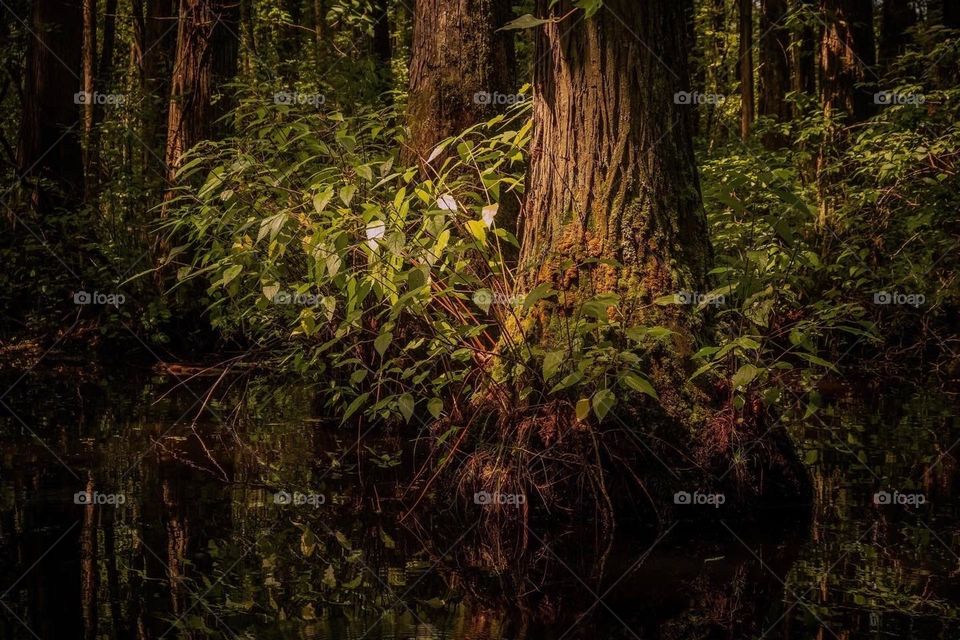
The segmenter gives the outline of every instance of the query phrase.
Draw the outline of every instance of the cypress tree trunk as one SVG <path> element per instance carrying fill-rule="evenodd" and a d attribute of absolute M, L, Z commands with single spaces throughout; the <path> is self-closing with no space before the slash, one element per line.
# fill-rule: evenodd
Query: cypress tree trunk
<path fill-rule="evenodd" d="M 867 82 L 872 76 L 871 68 L 875 59 L 875 48 L 873 30 L 873 0 L 820 0 L 825 24 L 821 45 L 821 94 L 825 112 L 829 115 L 841 111 L 847 113 L 847 123 L 855 123 L 867 118 L 872 110 L 873 92 L 857 85 Z"/>
<path fill-rule="evenodd" d="M 18 173 L 30 188 L 32 205 L 41 216 L 61 207 L 73 206 L 81 200 L 83 189 L 83 175 L 80 111 L 75 95 L 81 86 L 82 8 L 80 0 L 36 0 L 32 7 L 31 30 L 34 35 L 28 38 L 23 98 L 23 109 L 17 155 Z M 47 182 L 50 186 L 38 184 L 40 180 Z"/>
<path fill-rule="evenodd" d="M 214 122 L 229 109 L 229 101 L 221 99 L 214 105 L 212 98 L 222 85 L 236 75 L 238 44 L 236 37 L 239 17 L 239 5 L 229 0 L 181 0 L 176 53 L 172 77 L 165 159 L 171 180 L 179 165 L 185 152 L 214 131 Z"/>
<path fill-rule="evenodd" d="M 878 61 L 885 66 L 889 65 L 896 57 L 904 52 L 909 41 L 907 30 L 916 24 L 917 15 L 909 0 L 883 0 L 879 49 L 878 54 Z"/>
<path fill-rule="evenodd" d="M 759 52 L 760 56 L 758 110 L 759 115 L 771 117 L 780 122 L 788 120 L 790 116 L 790 109 L 785 97 L 790 88 L 789 47 L 789 33 L 786 27 L 787 9 L 787 0 L 763 0 L 760 21 L 760 31 L 761 35 Z M 766 135 L 763 143 L 769 148 L 783 144 L 782 136 Z"/>
<path fill-rule="evenodd" d="M 741 124 L 740 131 L 742 139 L 746 140 L 749 136 L 754 121 L 753 36 L 753 0 L 739 0 L 739 47 L 738 72 L 740 83 L 741 109 Z"/>
<path fill-rule="evenodd" d="M 674 94 L 689 89 L 684 10 L 675 0 L 607 0 L 605 9 L 573 28 L 563 22 L 544 24 L 537 35 L 534 74 L 534 137 L 532 142 L 525 216 L 522 222 L 521 281 L 528 289 L 547 281 L 581 299 L 592 293 L 617 292 L 630 308 L 649 303 L 657 296 L 687 287 L 699 290 L 705 280 L 710 251 L 692 143 L 691 105 L 675 103 Z M 598 264 L 575 273 L 560 273 L 560 262 L 569 258 L 579 263 L 592 258 L 612 258 L 622 264 L 622 268 Z M 572 2 L 565 0 L 548 10 L 549 0 L 539 0 L 540 15 L 562 16 L 572 9 Z M 657 42 L 656 54 L 642 43 Z"/>
<path fill-rule="evenodd" d="M 408 118 L 411 136 L 404 154 L 406 161 L 424 163 L 437 143 L 491 116 L 500 109 L 477 95 L 509 94 L 514 91 L 514 56 L 513 37 L 510 32 L 497 32 L 511 17 L 509 0 L 419 0 L 416 4 L 410 79 Z"/>

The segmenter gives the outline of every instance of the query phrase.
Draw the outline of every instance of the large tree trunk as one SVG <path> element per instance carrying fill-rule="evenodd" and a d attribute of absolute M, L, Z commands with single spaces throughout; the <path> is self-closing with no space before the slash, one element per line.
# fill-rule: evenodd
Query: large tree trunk
<path fill-rule="evenodd" d="M 746 140 L 749 136 L 754 120 L 754 91 L 753 40 L 753 0 L 739 0 L 739 18 L 738 22 L 739 46 L 738 72 L 740 83 L 741 111 L 741 124 L 740 128 L 741 138 Z"/>
<path fill-rule="evenodd" d="M 780 123 L 790 118 L 790 109 L 785 97 L 790 88 L 789 46 L 790 42 L 786 21 L 788 9 L 786 0 L 762 0 L 760 23 L 760 49 L 758 115 L 771 117 Z M 764 137 L 764 144 L 768 147 L 778 146 L 784 142 L 781 136 L 769 135 Z"/>
<path fill-rule="evenodd" d="M 821 7 L 825 24 L 821 45 L 821 91 L 824 108 L 828 116 L 841 112 L 846 112 L 848 123 L 860 122 L 869 116 L 873 103 L 873 93 L 860 85 L 873 77 L 870 69 L 875 61 L 875 48 L 873 30 L 873 0 L 821 0 Z"/>
<path fill-rule="evenodd" d="M 223 84 L 235 77 L 237 68 L 238 43 L 236 37 L 239 18 L 239 5 L 231 0 L 180 0 L 180 13 L 176 51 L 172 79 L 165 158 L 171 180 L 180 165 L 184 152 L 213 133 L 215 121 L 229 109 L 229 100 L 221 99 L 214 104 L 214 95 L 223 89 Z"/>
<path fill-rule="evenodd" d="M 511 17 L 509 0 L 419 0 L 416 4 L 409 93 L 408 118 L 411 136 L 404 154 L 406 161 L 424 163 L 437 143 L 489 117 L 501 108 L 482 97 L 496 94 L 506 96 L 515 90 L 513 73 L 514 61 L 513 37 L 510 32 L 497 32 Z"/>
<path fill-rule="evenodd" d="M 83 182 L 80 111 L 75 95 L 81 87 L 82 8 L 80 0 L 34 0 L 30 27 L 33 34 L 28 40 L 22 116 L 17 156 L 18 172 L 31 188 L 32 205 L 41 214 L 49 213 L 59 207 L 73 206 L 82 198 Z"/>
<path fill-rule="evenodd" d="M 887 66 L 899 55 L 904 52 L 909 41 L 907 30 L 915 25 L 917 18 L 916 12 L 909 0 L 883 0 L 878 58 L 880 64 Z"/>
<path fill-rule="evenodd" d="M 675 103 L 675 93 L 689 90 L 683 5 L 673 0 L 607 0 L 605 9 L 572 29 L 566 21 L 543 25 L 536 39 L 533 116 L 536 129 L 532 143 L 525 216 L 522 222 L 521 284 L 527 290 L 542 282 L 551 282 L 580 299 L 595 293 L 617 292 L 639 320 L 640 308 L 661 294 L 704 285 L 710 251 L 692 143 L 692 105 Z M 561 268 L 561 262 L 570 258 L 576 263 L 610 257 L 623 265 L 594 264 L 579 271 Z M 549 0 L 539 0 L 541 15 L 561 16 L 571 10 L 572 2 L 564 0 L 548 11 Z M 643 43 L 657 42 L 656 52 Z"/>

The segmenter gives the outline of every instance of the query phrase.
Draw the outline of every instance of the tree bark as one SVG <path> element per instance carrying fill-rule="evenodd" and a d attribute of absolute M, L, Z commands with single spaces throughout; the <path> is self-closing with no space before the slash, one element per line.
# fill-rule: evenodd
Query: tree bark
<path fill-rule="evenodd" d="M 221 90 L 224 83 L 236 76 L 238 48 L 236 36 L 239 17 L 239 5 L 229 0 L 181 0 L 176 53 L 172 77 L 165 159 L 171 181 L 179 167 L 184 153 L 193 146 L 213 133 L 215 121 L 229 109 L 229 100 L 221 99 L 214 104 L 214 94 Z"/>
<path fill-rule="evenodd" d="M 741 124 L 740 128 L 741 138 L 745 140 L 749 137 L 754 118 L 753 20 L 752 12 L 753 6 L 753 0 L 739 0 L 739 18 L 738 22 L 739 44 L 738 72 L 740 83 L 741 111 Z"/>
<path fill-rule="evenodd" d="M 96 84 L 95 80 L 97 47 L 96 35 L 97 19 L 96 0 L 83 0 L 83 36 L 82 59 L 82 78 L 83 92 L 86 98 L 82 103 L 83 117 L 83 134 L 84 196 L 86 200 L 90 199 L 95 189 L 94 183 L 96 172 L 94 165 L 96 142 L 94 138 L 95 98 Z"/>
<path fill-rule="evenodd" d="M 786 23 L 788 9 L 786 0 L 762 0 L 760 23 L 760 53 L 758 111 L 759 115 L 773 118 L 778 122 L 784 122 L 790 118 L 790 107 L 786 100 L 786 93 L 790 90 L 789 35 Z M 785 143 L 781 135 L 765 135 L 763 142 L 769 149 Z"/>
<path fill-rule="evenodd" d="M 794 91 L 802 92 L 809 95 L 814 95 L 816 91 L 816 56 L 817 44 L 819 40 L 816 27 L 804 20 L 804 23 L 794 35 L 796 41 L 793 46 L 793 55 L 792 59 L 793 73 L 792 87 Z M 796 0 L 796 9 L 805 14 L 816 12 L 816 0 Z"/>
<path fill-rule="evenodd" d="M 22 115 L 17 155 L 18 173 L 30 188 L 32 205 L 41 215 L 50 213 L 58 208 L 73 206 L 81 200 L 83 189 L 83 162 L 80 138 L 80 112 L 75 94 L 81 85 L 81 58 L 83 18 L 81 0 L 36 0 L 32 7 L 31 30 L 35 34 L 28 39 Z"/>
<path fill-rule="evenodd" d="M 915 25 L 917 20 L 916 12 L 909 0 L 883 0 L 879 48 L 878 53 L 879 62 L 886 68 L 895 58 L 904 52 L 909 41 L 907 30 Z"/>
<path fill-rule="evenodd" d="M 146 0 L 146 14 L 144 22 L 144 36 L 142 56 L 142 71 L 146 101 L 143 112 L 144 142 L 144 166 L 155 166 L 158 171 L 163 164 L 164 152 L 167 135 L 167 123 L 169 111 L 170 83 L 172 73 L 178 23 L 172 0 Z M 166 180 L 166 172 L 162 174 Z"/>
<path fill-rule="evenodd" d="M 711 254 L 693 150 L 691 105 L 675 104 L 675 93 L 689 90 L 684 10 L 675 0 L 607 0 L 604 10 L 572 28 L 564 22 L 547 23 L 539 31 L 536 41 L 533 114 L 535 132 L 532 144 L 525 217 L 522 221 L 521 283 L 527 290 L 546 281 L 580 299 L 596 293 L 616 292 L 634 312 L 627 322 L 643 321 L 639 309 L 660 295 L 686 287 L 702 287 Z M 540 15 L 562 16 L 572 9 L 572 1 L 564 0 L 548 10 L 549 0 L 539 0 Z M 561 261 L 617 260 L 623 267 L 595 263 L 580 270 L 561 268 Z M 656 41 L 656 53 L 644 45 Z"/>
<path fill-rule="evenodd" d="M 509 95 L 515 90 L 513 73 L 514 61 L 513 37 L 510 32 L 497 32 L 511 17 L 509 0 L 420 0 L 416 4 L 408 106 L 410 139 L 404 152 L 405 161 L 424 163 L 439 142 L 495 114 L 501 108 L 480 96 Z"/>
<path fill-rule="evenodd" d="M 873 31 L 873 0 L 821 0 L 821 8 L 825 25 L 821 45 L 821 92 L 824 109 L 828 116 L 841 112 L 846 112 L 848 123 L 857 123 L 868 117 L 872 111 L 873 92 L 859 85 L 873 78 L 871 69 L 875 59 L 875 47 Z"/>

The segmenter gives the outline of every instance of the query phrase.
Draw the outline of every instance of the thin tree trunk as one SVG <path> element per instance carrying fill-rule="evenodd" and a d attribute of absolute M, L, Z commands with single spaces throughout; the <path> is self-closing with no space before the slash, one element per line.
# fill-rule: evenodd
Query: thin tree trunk
<path fill-rule="evenodd" d="M 883 0 L 881 20 L 880 40 L 878 50 L 878 60 L 885 68 L 898 56 L 904 52 L 909 41 L 908 30 L 916 24 L 917 18 L 916 12 L 909 0 Z"/>
<path fill-rule="evenodd" d="M 144 85 L 144 91 L 147 102 L 143 111 L 144 143 L 144 164 L 148 167 L 154 167 L 166 179 L 166 170 L 162 171 L 169 109 L 170 86 L 178 25 L 178 19 L 174 11 L 172 0 L 146 0 L 146 14 L 144 28 L 144 43 L 142 57 Z"/>
<path fill-rule="evenodd" d="M 943 25 L 952 29 L 960 29 L 960 0 L 942 0 L 942 13 Z"/>
<path fill-rule="evenodd" d="M 821 90 L 823 107 L 828 116 L 843 112 L 847 114 L 847 123 L 857 123 L 867 118 L 872 110 L 873 92 L 861 86 L 873 78 L 871 69 L 875 58 L 872 11 L 873 7 L 872 0 L 820 0 L 825 25 L 821 46 Z"/>
<path fill-rule="evenodd" d="M 390 29 L 389 12 L 389 0 L 376 0 L 374 8 L 374 23 L 372 47 L 379 66 L 382 87 L 385 92 L 392 87 L 392 74 L 391 65 L 393 56 Z"/>
<path fill-rule="evenodd" d="M 754 122 L 754 80 L 753 49 L 753 0 L 739 0 L 739 17 L 738 21 L 739 43 L 738 73 L 740 84 L 741 110 L 741 119 L 740 130 L 741 138 L 745 140 L 749 137 Z"/>
<path fill-rule="evenodd" d="M 608 0 L 605 10 L 571 29 L 564 21 L 545 24 L 537 35 L 534 74 L 534 128 L 520 260 L 522 285 L 526 290 L 547 281 L 581 299 L 593 293 L 616 292 L 637 315 L 624 322 L 643 321 L 638 310 L 663 293 L 704 285 L 710 251 L 692 142 L 691 105 L 675 104 L 674 94 L 689 90 L 684 10 L 675 0 Z M 579 265 L 591 259 L 614 259 L 623 267 L 595 263 L 574 274 L 560 265 L 568 259 Z M 539 0 L 540 15 L 562 16 L 572 9 L 572 2 L 564 0 L 548 11 L 549 0 Z M 656 53 L 643 45 L 648 42 L 658 43 Z"/>
<path fill-rule="evenodd" d="M 116 24 L 117 0 L 106 0 L 101 54 L 98 67 L 97 80 L 100 87 L 108 88 L 112 81 L 116 40 Z M 102 120 L 102 109 L 99 114 Z"/>
<path fill-rule="evenodd" d="M 96 151 L 96 142 L 94 138 L 97 38 L 96 40 L 97 17 L 96 0 L 83 0 L 83 33 L 82 76 L 83 92 L 86 98 L 82 101 L 83 119 L 83 133 L 84 196 L 86 200 L 90 199 L 95 190 L 95 179 L 96 171 L 94 166 Z"/>
<path fill-rule="evenodd" d="M 515 90 L 513 73 L 514 59 L 513 37 L 510 32 L 497 32 L 511 17 L 509 0 L 419 0 L 416 6 L 408 108 L 408 118 L 411 134 L 404 156 L 407 161 L 424 163 L 438 143 L 489 117 L 503 107 L 493 104 L 496 96 L 507 96 Z"/>
<path fill-rule="evenodd" d="M 759 73 L 758 115 L 770 117 L 779 122 L 787 121 L 790 117 L 790 109 L 785 97 L 790 89 L 789 34 L 786 23 L 788 9 L 786 0 L 762 0 L 760 23 L 761 36 L 759 46 L 760 62 Z M 769 149 L 784 144 L 783 137 L 778 135 L 765 135 L 763 142 Z"/>
<path fill-rule="evenodd" d="M 816 27 L 804 20 L 803 24 L 794 35 L 796 41 L 793 45 L 793 55 L 792 59 L 793 73 L 793 81 L 792 86 L 794 91 L 802 92 L 808 95 L 814 95 L 816 91 L 816 56 L 817 44 L 819 40 Z M 816 0 L 795 0 L 795 9 L 799 11 L 805 16 L 813 13 L 816 9 Z"/>
<path fill-rule="evenodd" d="M 47 214 L 60 207 L 70 207 L 79 202 L 83 192 L 83 167 L 80 113 L 75 93 L 81 85 L 81 61 L 83 13 L 80 0 L 36 0 L 32 7 L 31 30 L 34 35 L 28 39 L 22 115 L 17 155 L 18 173 L 30 188 L 32 205 L 40 214 Z"/>

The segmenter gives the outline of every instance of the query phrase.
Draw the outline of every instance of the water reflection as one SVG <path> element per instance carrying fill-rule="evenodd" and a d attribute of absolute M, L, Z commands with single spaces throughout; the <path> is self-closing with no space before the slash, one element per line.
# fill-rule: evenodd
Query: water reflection
<path fill-rule="evenodd" d="M 899 397 L 892 394 L 871 407 L 848 397 L 811 416 L 803 406 L 790 422 L 813 472 L 817 503 L 808 519 L 787 512 L 763 517 L 762 526 L 722 517 L 625 527 L 609 537 L 598 523 L 584 521 L 575 529 L 494 530 L 437 485 L 412 509 L 422 483 L 408 490 L 423 453 L 409 436 L 368 435 L 357 448 L 356 433 L 315 420 L 310 391 L 242 380 L 222 397 L 207 396 L 210 380 L 179 381 L 123 372 L 123 380 L 85 380 L 59 374 L 25 376 L 3 400 L 4 416 L 0 422 L 0 638 L 72 638 L 448 638 L 454 640 L 561 640 L 581 638 L 872 638 L 886 634 L 927 639 L 956 637 L 960 531 L 952 496 L 956 483 L 955 443 L 960 436 L 952 397 L 930 391 Z M 921 492 L 926 505 L 876 504 L 879 491 Z"/>

